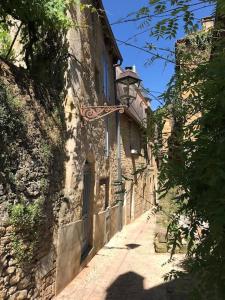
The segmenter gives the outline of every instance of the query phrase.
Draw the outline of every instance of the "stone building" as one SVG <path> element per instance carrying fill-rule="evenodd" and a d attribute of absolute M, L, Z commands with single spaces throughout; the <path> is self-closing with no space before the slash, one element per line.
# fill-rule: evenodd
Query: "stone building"
<path fill-rule="evenodd" d="M 149 99 L 145 95 L 144 91 L 141 86 L 137 91 L 136 98 L 125 111 L 125 112 L 120 118 L 120 126 L 121 136 L 120 140 L 121 150 L 120 152 L 121 156 L 121 170 L 124 192 L 124 204 L 123 208 L 124 218 L 124 224 L 127 224 L 139 216 L 155 204 L 156 200 L 157 180 L 157 169 L 155 159 L 152 153 L 151 146 L 146 136 L 148 111 L 150 107 Z M 136 72 L 134 67 L 124 70 L 118 66 L 117 71 L 117 77 L 129 70 Z M 122 92 L 118 89 L 118 98 Z"/>
<path fill-rule="evenodd" d="M 87 28 L 71 29 L 68 34 L 70 58 L 67 76 L 68 86 L 68 93 L 65 103 L 65 109 L 68 137 L 66 144 L 66 149 L 68 158 L 65 164 L 65 183 L 64 194 L 67 200 L 61 207 L 59 213 L 59 229 L 57 235 L 56 288 L 56 293 L 60 292 L 76 275 L 87 262 L 119 228 L 119 209 L 114 196 L 114 188 L 113 183 L 117 177 L 115 165 L 116 161 L 116 135 L 117 126 L 115 113 L 93 122 L 86 121 L 80 116 L 81 106 L 88 106 L 115 105 L 115 65 L 121 62 L 122 58 L 114 39 L 106 17 L 103 11 L 98 14 L 88 12 L 90 11 L 80 12 L 76 10 L 71 12 L 71 16 L 78 24 L 87 23 Z M 96 9 L 102 9 L 101 2 L 96 0 Z"/>
<path fill-rule="evenodd" d="M 56 280 L 56 293 L 60 292 L 78 273 L 98 250 L 117 232 L 126 224 L 133 220 L 151 207 L 151 193 L 154 194 L 155 188 L 153 182 L 156 178 L 155 176 L 150 184 L 150 172 L 147 148 L 147 144 L 142 144 L 143 122 L 147 116 L 148 103 L 140 91 L 134 103 L 121 116 L 117 111 L 102 118 L 92 120 L 92 115 L 96 114 L 95 106 L 115 106 L 121 103 L 117 96 L 116 82 L 118 69 L 122 59 L 100 0 L 96 1 L 97 9 L 101 10 L 100 16 L 87 13 L 86 22 L 92 25 L 85 31 L 70 30 L 69 36 L 71 57 L 68 78 L 70 86 L 65 104 L 65 110 L 67 117 L 67 129 L 71 134 L 67 142 L 68 160 L 65 165 L 65 188 L 64 193 L 68 200 L 61 208 L 59 218 L 60 224 L 57 243 Z M 84 15 L 77 15 L 81 22 Z M 89 115 L 84 113 L 90 106 Z M 82 111 L 86 119 L 81 116 Z M 135 109 L 138 114 L 135 118 Z"/>
<path fill-rule="evenodd" d="M 178 75 L 183 70 L 190 72 L 195 69 L 198 64 L 202 62 L 209 61 L 211 53 L 211 45 L 207 48 L 210 42 L 207 39 L 207 33 L 213 28 L 214 24 L 214 18 L 210 17 L 206 17 L 201 19 L 202 29 L 197 32 L 191 33 L 183 38 L 176 41 L 175 49 L 176 59 L 176 71 Z M 159 162 L 163 156 L 168 154 L 171 146 L 174 142 L 176 138 L 176 133 L 180 126 L 183 126 L 180 124 L 190 125 L 201 116 L 201 111 L 197 112 L 193 115 L 193 105 L 190 100 L 191 93 L 193 93 L 192 89 L 183 82 L 184 86 L 181 87 L 180 92 L 180 98 L 183 103 L 188 102 L 188 110 L 186 115 L 185 120 L 181 120 L 173 115 L 173 103 L 169 104 L 166 108 L 168 112 L 168 116 L 164 118 L 164 122 L 162 130 L 160 133 L 161 144 L 162 144 Z M 205 40 L 201 38 L 205 36 Z"/>
<path fill-rule="evenodd" d="M 111 29 L 101 1 L 97 0 L 92 3 L 96 9 L 95 13 L 85 10 L 80 10 L 76 7 L 71 8 L 69 13 L 76 26 L 72 27 L 67 34 L 68 48 L 68 67 L 65 73 L 65 85 L 66 95 L 63 107 L 65 118 L 65 126 L 63 134 L 66 138 L 65 147 L 65 158 L 62 165 L 60 161 L 55 162 L 57 173 L 53 167 L 50 174 L 54 179 L 55 190 L 60 185 L 57 179 L 60 175 L 62 187 L 55 196 L 55 203 L 49 205 L 54 206 L 51 218 L 51 225 L 47 226 L 39 247 L 39 254 L 32 269 L 32 279 L 18 266 L 10 267 L 9 260 L 13 258 L 13 253 L 7 261 L 7 267 L 4 279 L 8 278 L 7 284 L 3 288 L 2 299 L 51 299 L 56 295 L 71 281 L 106 242 L 125 225 L 129 223 L 146 211 L 155 203 L 155 192 L 157 188 L 157 171 L 155 161 L 148 141 L 145 137 L 147 111 L 149 107 L 148 101 L 141 89 L 135 89 L 137 94 L 132 104 L 126 108 L 124 114 L 119 114 L 117 106 L 121 104 L 116 82 L 120 73 L 124 72 L 121 68 L 122 58 Z M 35 169 L 34 156 L 27 163 L 26 177 L 31 167 Z M 98 119 L 98 114 L 107 112 L 106 106 L 116 111 Z M 17 278 L 27 278 L 27 285 L 20 288 Z M 11 285 L 11 279 L 15 274 L 19 274 Z M 7 274 L 9 269 L 14 273 Z M 12 228 L 7 232 L 9 236 Z M 40 187 L 42 182 L 40 177 Z"/>

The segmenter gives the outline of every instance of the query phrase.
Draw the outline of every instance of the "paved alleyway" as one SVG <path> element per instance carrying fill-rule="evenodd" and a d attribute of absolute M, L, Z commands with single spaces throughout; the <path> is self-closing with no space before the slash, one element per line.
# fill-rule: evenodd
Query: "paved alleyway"
<path fill-rule="evenodd" d="M 170 270 L 173 265 L 163 264 L 168 261 L 169 255 L 165 254 L 155 254 L 153 245 L 154 229 L 155 223 L 153 219 L 148 221 L 148 214 L 145 214 L 133 223 L 125 227 L 120 233 L 116 234 L 110 242 L 102 249 L 98 253 L 81 273 L 58 295 L 57 300 L 149 300 L 182 300 L 186 299 L 184 295 L 174 293 L 174 288 L 164 282 L 162 276 Z M 183 256 L 178 256 L 176 263 Z"/>

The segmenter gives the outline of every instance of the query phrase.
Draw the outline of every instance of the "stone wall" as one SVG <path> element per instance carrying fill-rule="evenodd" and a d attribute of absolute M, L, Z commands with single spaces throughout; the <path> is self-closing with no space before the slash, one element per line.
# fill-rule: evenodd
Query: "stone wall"
<path fill-rule="evenodd" d="M 75 24 L 88 24 L 92 26 L 73 27 L 68 33 L 67 38 L 69 50 L 68 66 L 64 78 L 64 90 L 66 95 L 62 99 L 31 81 L 24 75 L 27 71 L 1 64 L 0 73 L 1 92 L 0 125 L 6 135 L 1 137 L 4 141 L 0 146 L 1 154 L 7 155 L 0 158 L 0 190 L 0 299 L 51 299 L 67 285 L 103 245 L 121 228 L 123 218 L 126 224 L 150 207 L 149 167 L 140 143 L 140 156 L 132 157 L 130 153 L 131 133 L 133 146 L 140 138 L 140 129 L 134 122 L 130 133 L 128 116 L 122 116 L 121 125 L 122 167 L 126 191 L 126 198 L 130 198 L 129 183 L 133 182 L 133 207 L 132 217 L 128 216 L 132 201 L 125 200 L 124 207 L 127 217 L 123 216 L 122 207 L 118 205 L 115 185 L 118 175 L 116 114 L 108 116 L 108 156 L 105 151 L 106 143 L 106 120 L 102 119 L 91 123 L 85 122 L 80 115 L 80 106 L 101 105 L 106 101 L 111 105 L 115 104 L 114 73 L 114 65 L 117 59 L 112 51 L 112 47 L 103 27 L 101 19 L 87 11 L 81 12 L 71 9 L 70 13 Z M 82 245 L 85 233 L 84 227 L 85 221 L 83 214 L 84 175 L 86 161 L 90 164 L 91 175 L 90 188 L 90 208 L 88 218 L 90 232 L 88 236 L 90 247 L 89 252 L 83 258 Z M 102 58 L 104 54 L 108 62 L 109 82 L 109 97 L 105 99 L 103 88 L 103 73 Z M 106 193 L 108 193 L 108 208 L 106 204 Z"/>
<path fill-rule="evenodd" d="M 131 118 L 125 114 L 121 118 L 121 156 L 122 174 L 124 181 L 125 188 L 124 203 L 124 221 L 126 225 L 138 217 L 150 208 L 154 204 L 153 195 L 154 185 L 154 181 L 150 179 L 155 175 L 156 165 L 151 167 L 148 155 L 146 155 L 146 149 L 147 145 L 143 144 L 142 140 L 143 131 L 140 125 L 139 125 Z M 135 155 L 131 154 L 131 149 L 135 149 L 139 153 Z"/>
<path fill-rule="evenodd" d="M 0 94 L 1 109 L 0 114 L 1 156 L 0 163 L 1 167 L 0 176 L 0 272 L 0 299 L 46 299 L 50 299 L 54 293 L 54 258 L 42 277 L 37 278 L 42 261 L 51 251 L 54 253 L 53 233 L 56 227 L 57 208 L 62 196 L 62 190 L 64 173 L 63 168 L 64 155 L 63 146 L 63 131 L 64 125 L 63 120 L 56 111 L 59 103 L 56 95 L 52 100 L 47 90 L 42 89 L 42 97 L 40 97 L 40 89 L 26 76 L 24 71 L 1 62 L 0 67 Z"/>
<path fill-rule="evenodd" d="M 106 100 L 110 106 L 115 104 L 114 81 L 114 67 L 115 59 L 112 53 L 110 42 L 106 43 L 105 35 L 100 18 L 87 12 L 81 14 L 77 11 L 71 11 L 73 20 L 81 24 L 86 23 L 92 26 L 85 28 L 72 28 L 68 34 L 70 59 L 67 75 L 68 86 L 66 99 L 64 103 L 67 129 L 66 151 L 68 159 L 65 163 L 65 182 L 64 193 L 67 200 L 59 209 L 59 230 L 57 240 L 56 281 L 56 293 L 58 294 L 76 275 L 113 234 L 119 230 L 113 216 L 114 210 L 110 208 L 115 204 L 115 193 L 113 184 L 117 176 L 117 164 L 116 155 L 117 151 L 116 138 L 116 119 L 115 114 L 108 116 L 108 155 L 106 155 L 106 119 L 100 119 L 93 122 L 87 122 L 82 119 L 79 111 L 81 106 L 101 106 Z M 89 241 L 89 251 L 84 258 L 82 252 L 82 244 L 85 237 L 85 220 L 82 214 L 84 182 L 84 171 L 86 162 L 92 165 L 90 206 L 88 220 L 90 228 Z M 103 55 L 107 60 L 108 64 L 109 96 L 107 100 L 104 96 Z M 107 190 L 100 185 L 104 179 L 108 184 Z M 108 193 L 108 200 L 109 210 L 105 208 L 106 193 Z M 98 233 L 95 229 L 100 226 L 102 230 Z"/>

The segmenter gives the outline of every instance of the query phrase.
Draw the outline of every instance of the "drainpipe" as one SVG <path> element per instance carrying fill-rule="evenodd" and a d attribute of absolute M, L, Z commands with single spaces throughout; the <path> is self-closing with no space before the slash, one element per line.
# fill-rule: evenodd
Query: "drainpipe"
<path fill-rule="evenodd" d="M 117 180 L 119 196 L 119 219 L 118 221 L 119 225 L 119 229 L 122 230 L 123 224 L 123 201 L 122 180 L 122 175 L 121 156 L 121 131 L 120 113 L 116 112 L 116 126 L 117 146 Z M 117 96 L 116 75 L 116 67 L 118 67 L 122 65 L 123 60 L 121 59 L 120 59 L 118 64 L 116 64 L 112 67 L 114 67 L 114 87 L 115 99 L 116 105 L 119 105 L 120 104 L 119 100 Z"/>

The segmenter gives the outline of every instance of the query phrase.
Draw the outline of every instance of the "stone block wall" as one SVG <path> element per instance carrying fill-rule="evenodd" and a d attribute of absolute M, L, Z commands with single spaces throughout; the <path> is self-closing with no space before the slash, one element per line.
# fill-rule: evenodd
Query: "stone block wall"
<path fill-rule="evenodd" d="M 150 208 L 154 204 L 153 197 L 153 190 L 154 182 L 149 180 L 156 171 L 156 165 L 154 165 L 154 168 L 150 168 L 149 158 L 145 155 L 145 151 L 144 147 L 147 146 L 142 144 L 142 135 L 143 133 L 140 125 L 139 125 L 131 118 L 125 114 L 121 118 L 121 160 L 122 174 L 124 181 L 125 189 L 124 214 L 125 224 L 127 224 L 138 217 Z M 138 155 L 132 155 L 131 153 L 131 149 L 138 150 Z"/>
<path fill-rule="evenodd" d="M 34 83 L 26 76 L 24 71 L 1 62 L 0 67 L 0 88 L 1 94 L 0 98 L 1 108 L 0 116 L 1 148 L 0 195 L 0 299 L 51 299 L 54 293 L 55 256 L 48 265 L 44 263 L 46 269 L 42 276 L 38 276 L 43 260 L 52 250 L 55 254 L 53 239 L 53 233 L 56 228 L 57 208 L 62 198 L 64 152 L 63 147 L 64 140 L 62 134 L 63 122 L 59 115 L 52 116 L 52 110 L 57 108 L 56 97 L 52 100 L 52 107 L 47 107 L 47 103 L 43 103 L 43 99 L 38 97 L 38 87 L 34 88 Z M 50 98 L 47 89 L 45 96 Z"/>
<path fill-rule="evenodd" d="M 0 173 L 0 299 L 39 299 L 50 300 L 67 285 L 102 246 L 117 232 L 121 229 L 122 209 L 116 202 L 116 188 L 114 184 L 118 175 L 116 128 L 116 115 L 109 116 L 109 156 L 105 155 L 105 135 L 106 129 L 104 119 L 89 123 L 83 121 L 80 115 L 80 106 L 101 105 L 105 102 L 102 84 L 103 80 L 102 55 L 106 55 L 108 61 L 110 83 L 108 104 L 113 105 L 115 101 L 114 84 L 114 72 L 115 56 L 112 52 L 112 46 L 106 38 L 100 17 L 94 17 L 87 11 L 81 13 L 75 9 L 70 9 L 71 16 L 76 24 L 91 24 L 91 26 L 73 27 L 68 33 L 67 38 L 69 50 L 68 66 L 65 76 L 64 88 L 66 92 L 65 98 L 51 97 L 47 91 L 36 94 L 37 88 L 24 74 L 24 70 L 0 66 L 0 78 L 6 86 L 11 86 L 13 98 L 18 99 L 4 106 L 6 98 L 0 98 L 2 106 L 7 112 L 0 121 L 5 118 L 10 125 L 17 124 L 14 132 L 6 126 L 7 140 L 10 144 L 4 144 L 3 152 L 7 154 L 7 166 Z M 130 154 L 130 131 L 125 115 L 121 122 L 122 136 L 122 167 L 127 193 L 126 197 L 129 198 L 128 183 L 133 182 L 133 190 L 136 196 L 133 205 L 132 217 L 128 218 L 128 210 L 125 224 L 137 217 L 149 207 L 146 201 L 150 196 L 148 184 L 148 169 L 146 159 L 141 156 L 133 158 Z M 90 163 L 92 172 L 89 222 L 91 223 L 90 244 L 92 248 L 84 260 L 81 253 L 83 234 L 83 211 L 84 171 L 86 161 Z M 105 196 L 100 187 L 101 179 L 108 179 L 109 208 L 105 208 Z M 26 234 L 19 221 L 20 211 L 25 214 L 31 224 Z M 132 144 L 140 140 L 140 132 L 136 124 L 132 129 Z M 32 224 L 32 214 L 37 214 L 35 220 Z M 12 116 L 7 116 L 8 112 L 15 110 Z M 145 166 L 144 172 L 135 172 Z M 98 72 L 99 80 L 96 79 L 96 68 Z M 131 202 L 127 201 L 127 211 Z M 25 255 L 27 259 L 18 260 Z M 10 216 L 10 204 L 13 208 Z M 36 238 L 30 242 L 31 236 Z M 10 111 L 6 108 L 10 104 Z"/>
<path fill-rule="evenodd" d="M 80 116 L 80 106 L 101 106 L 107 100 L 109 105 L 115 104 L 114 81 L 114 71 L 113 66 L 115 62 L 110 43 L 106 43 L 104 30 L 101 23 L 101 19 L 87 12 L 81 13 L 77 11 L 71 11 L 74 20 L 82 24 L 86 23 L 92 25 L 86 28 L 72 28 L 68 34 L 70 58 L 67 76 L 68 85 L 67 96 L 64 103 L 66 120 L 67 134 L 66 147 L 67 159 L 65 163 L 65 180 L 64 193 L 66 200 L 59 209 L 59 229 L 56 236 L 57 251 L 56 266 L 56 295 L 79 273 L 84 266 L 112 235 L 119 230 L 114 220 L 114 211 L 111 207 L 115 201 L 115 193 L 113 184 L 117 177 L 117 168 L 116 119 L 115 114 L 108 116 L 108 155 L 106 155 L 106 118 L 100 119 L 93 122 L 86 122 Z M 91 229 L 89 236 L 89 253 L 82 254 L 82 244 L 84 237 L 84 219 L 82 214 L 84 184 L 84 169 L 86 161 L 91 165 L 90 202 L 90 207 L 88 219 Z M 102 61 L 103 57 L 108 60 L 109 98 L 105 100 L 103 84 L 103 68 Z M 108 193 L 109 212 L 105 209 L 106 193 Z M 107 189 L 99 185 L 104 179 L 107 184 Z"/>
<path fill-rule="evenodd" d="M 99 19 L 95 17 L 96 23 L 95 35 L 98 40 L 98 48 L 94 39 L 92 27 L 73 28 L 68 34 L 69 50 L 71 56 L 68 60 L 68 68 L 65 77 L 65 88 L 67 92 L 64 103 L 64 112 L 59 111 L 64 116 L 63 124 L 54 110 L 54 102 L 50 105 L 45 98 L 37 98 L 32 89 L 32 83 L 23 81 L 23 71 L 13 74 L 6 68 L 0 69 L 2 77 L 9 78 L 11 82 L 6 82 L 7 87 L 10 83 L 13 89 L 12 94 L 20 98 L 15 104 L 15 115 L 20 122 L 17 114 L 25 116 L 25 128 L 20 124 L 16 125 L 20 132 L 13 132 L 12 139 L 8 139 L 11 144 L 6 146 L 11 152 L 9 157 L 10 165 L 10 173 L 0 174 L 0 213 L 1 217 L 0 230 L 0 299 L 50 299 L 67 284 L 81 269 L 81 241 L 82 234 L 77 224 L 82 223 L 83 179 L 85 161 L 90 161 L 93 170 L 91 208 L 91 222 L 95 214 L 101 213 L 104 209 L 104 198 L 98 195 L 100 178 L 109 178 L 110 194 L 109 204 L 114 203 L 113 184 L 117 176 L 116 159 L 116 123 L 115 115 L 110 117 L 109 136 L 109 157 L 105 157 L 105 124 L 103 119 L 92 123 L 84 123 L 80 116 L 79 108 L 81 104 L 86 105 L 103 105 L 102 90 L 96 87 L 95 76 L 95 65 L 99 68 L 99 76 L 103 77 L 101 57 L 103 48 L 108 56 L 109 68 L 111 83 L 110 90 L 112 102 L 115 97 L 114 93 L 113 68 L 114 61 L 111 52 L 110 45 L 105 45 L 103 33 Z M 43 215 L 40 219 L 40 230 L 35 241 L 35 252 L 31 260 L 24 264 L 17 261 L 14 248 L 15 243 L 14 232 L 10 223 L 8 206 L 23 202 L 24 197 L 25 205 L 36 204 L 39 200 L 43 204 L 42 211 Z M 92 22 L 90 13 L 81 14 L 75 10 L 70 12 L 76 23 Z M 92 246 L 99 244 L 90 254 L 89 259 L 105 241 L 105 237 L 99 236 L 100 241 L 95 242 L 93 237 Z M 72 261 L 71 265 L 65 264 L 65 258 L 71 257 Z M 71 239 L 70 231 L 78 233 L 77 238 Z M 113 232 L 117 231 L 116 225 L 112 225 Z M 111 236 L 111 222 L 109 228 L 109 239 Z M 14 178 L 10 183 L 8 175 Z M 44 95 L 42 90 L 42 96 L 47 98 L 48 94 Z M 1 107 L 5 100 L 1 98 Z M 63 104 L 59 100 L 60 110 Z M 93 219 L 92 227 L 96 226 Z"/>

